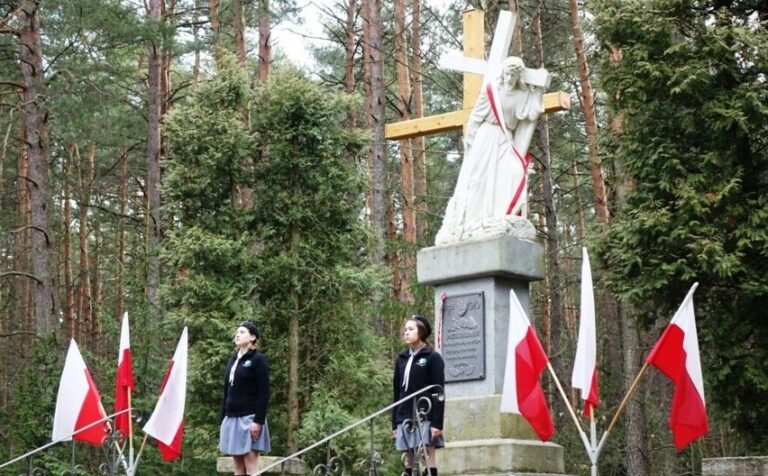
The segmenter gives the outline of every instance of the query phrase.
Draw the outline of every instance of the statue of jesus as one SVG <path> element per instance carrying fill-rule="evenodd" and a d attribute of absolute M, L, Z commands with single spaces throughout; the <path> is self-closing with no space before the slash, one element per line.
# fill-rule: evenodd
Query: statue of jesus
<path fill-rule="evenodd" d="M 525 219 L 527 204 L 527 169 L 531 159 L 527 153 L 539 117 L 543 111 L 543 96 L 546 88 L 526 83 L 524 79 L 525 64 L 519 57 L 511 56 L 506 59 L 499 78 L 484 85 L 470 115 L 465 131 L 465 153 L 454 193 L 448 204 L 441 228 L 436 237 L 436 245 L 484 238 L 518 228 L 522 225 L 525 229 L 522 237 L 532 239 L 535 234 L 532 225 Z"/>

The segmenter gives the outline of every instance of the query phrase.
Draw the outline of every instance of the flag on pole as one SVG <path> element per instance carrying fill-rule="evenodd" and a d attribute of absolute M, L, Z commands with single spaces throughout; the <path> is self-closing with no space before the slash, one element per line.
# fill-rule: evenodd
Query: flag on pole
<path fill-rule="evenodd" d="M 598 393 L 598 379 L 596 361 L 596 339 L 595 308 L 592 278 L 589 257 L 585 246 L 583 252 L 581 283 L 581 307 L 577 347 L 572 376 L 572 386 L 581 390 L 581 397 L 584 401 L 584 413 L 586 417 L 590 416 L 593 409 L 597 407 L 599 402 Z"/>
<path fill-rule="evenodd" d="M 542 441 L 548 441 L 554 433 L 554 426 L 549 408 L 543 391 L 539 382 L 540 375 L 547 366 L 548 359 L 522 307 L 513 290 L 510 290 L 510 314 L 507 355 L 500 412 L 521 414 L 526 419 Z"/>
<path fill-rule="evenodd" d="M 677 451 L 681 451 L 690 443 L 708 432 L 708 420 L 705 403 L 703 381 L 693 303 L 693 294 L 699 283 L 695 283 L 690 290 L 668 326 L 663 333 L 646 359 L 647 363 L 656 367 L 675 384 L 669 423 L 673 433 L 673 440 Z"/>
<path fill-rule="evenodd" d="M 135 386 L 132 368 L 128 313 L 125 312 L 122 319 L 119 350 L 118 357 L 118 366 L 116 378 L 115 401 L 115 413 L 128 409 L 130 394 L 134 390 Z M 131 414 L 128 412 L 115 416 L 115 428 L 125 436 L 129 435 Z"/>
<path fill-rule="evenodd" d="M 170 461 L 181 455 L 187 377 L 188 333 L 186 326 L 182 333 L 175 352 L 167 370 L 161 389 L 160 397 L 152 414 L 143 429 L 146 434 L 155 438 L 164 461 Z"/>
<path fill-rule="evenodd" d="M 99 392 L 83 359 L 76 342 L 72 339 L 67 353 L 58 391 L 53 426 L 52 441 L 68 441 L 73 439 L 72 434 L 92 424 L 93 426 L 74 435 L 74 440 L 81 441 L 96 445 L 101 445 L 107 435 L 106 424 L 93 424 L 106 418 L 106 413 L 102 405 Z"/>

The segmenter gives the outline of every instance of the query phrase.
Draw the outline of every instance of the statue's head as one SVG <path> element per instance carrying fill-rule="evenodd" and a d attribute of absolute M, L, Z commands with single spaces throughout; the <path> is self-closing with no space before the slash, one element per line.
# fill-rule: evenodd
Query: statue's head
<path fill-rule="evenodd" d="M 501 83 L 511 86 L 515 86 L 519 81 L 525 68 L 523 60 L 519 57 L 514 56 L 510 56 L 505 59 L 500 79 Z"/>

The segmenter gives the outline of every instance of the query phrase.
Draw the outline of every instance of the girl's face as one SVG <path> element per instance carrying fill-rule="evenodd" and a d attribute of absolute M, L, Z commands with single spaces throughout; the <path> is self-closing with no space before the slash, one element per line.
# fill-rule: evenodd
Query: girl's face
<path fill-rule="evenodd" d="M 416 322 L 412 320 L 408 320 L 405 324 L 404 329 L 404 342 L 409 345 L 412 346 L 418 345 L 421 342 L 418 329 Z"/>
<path fill-rule="evenodd" d="M 240 326 L 242 327 L 238 327 L 235 333 L 234 340 L 235 345 L 243 347 L 250 345 L 253 341 L 253 337 L 250 333 L 247 328 Z"/>

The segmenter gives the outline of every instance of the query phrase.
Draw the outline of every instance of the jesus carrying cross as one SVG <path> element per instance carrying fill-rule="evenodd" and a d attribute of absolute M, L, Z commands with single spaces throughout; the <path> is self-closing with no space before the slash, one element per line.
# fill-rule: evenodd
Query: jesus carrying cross
<path fill-rule="evenodd" d="M 542 97 L 550 79 L 546 72 L 536 75 L 525 75 L 525 66 L 520 58 L 512 56 L 505 60 L 499 77 L 484 84 L 469 118 L 465 133 L 465 155 L 454 193 L 448 204 L 441 228 L 435 239 L 437 245 L 482 238 L 517 228 L 517 234 L 530 235 L 532 228 L 525 218 L 527 187 L 527 169 L 531 159 L 527 153 L 539 116 L 543 111 Z M 526 230 L 522 233 L 518 230 L 522 227 Z"/>

